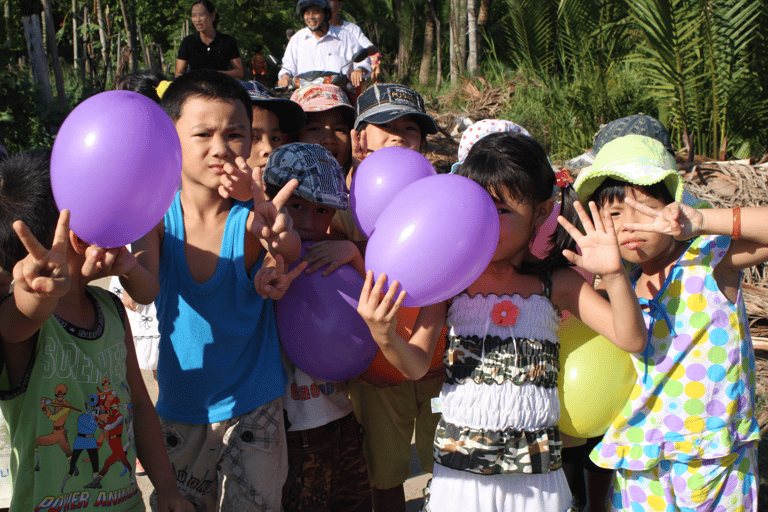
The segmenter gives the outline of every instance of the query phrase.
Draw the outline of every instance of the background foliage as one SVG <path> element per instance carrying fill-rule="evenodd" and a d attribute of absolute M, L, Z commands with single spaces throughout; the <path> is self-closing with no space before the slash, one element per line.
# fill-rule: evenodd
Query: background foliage
<path fill-rule="evenodd" d="M 542 140 L 556 158 L 573 157 L 588 148 L 601 123 L 640 111 L 658 117 L 668 126 L 678 149 L 690 146 L 695 154 L 726 158 L 761 157 L 768 146 L 768 33 L 758 28 L 768 26 L 768 4 L 761 0 L 380 0 L 346 1 L 343 12 L 346 18 L 359 24 L 383 54 L 385 79 L 405 82 L 419 89 L 431 105 L 445 105 L 436 98 L 454 92 L 469 80 L 479 87 L 505 90 L 498 115 L 520 122 Z M 129 63 L 121 67 L 116 42 L 127 40 L 120 0 L 74 0 L 55 0 L 51 0 L 58 49 L 66 80 L 67 102 L 64 106 L 43 106 L 32 84 L 21 17 L 42 13 L 42 3 L 23 0 L 5 0 L 6 23 L 0 27 L 0 58 L 5 64 L 0 71 L 0 127 L 12 150 L 49 144 L 65 112 L 90 94 L 111 88 L 117 71 L 129 71 Z M 245 61 L 249 60 L 257 43 L 267 52 L 282 57 L 286 28 L 301 28 L 293 0 L 216 0 L 222 31 L 236 37 Z M 139 68 L 154 66 L 171 75 L 178 43 L 191 27 L 186 26 L 192 0 L 123 0 L 129 18 L 132 7 L 145 44 L 157 58 L 139 56 Z M 97 4 L 103 7 L 109 66 L 102 58 Z M 467 107 L 459 93 L 449 106 L 459 112 Z M 82 47 L 80 63 L 73 60 L 75 39 Z M 468 16 L 477 22 L 477 34 L 469 33 Z M 73 34 L 72 15 L 78 20 L 78 34 Z M 431 19 L 438 31 L 426 30 Z M 426 44 L 439 31 L 439 40 Z"/>

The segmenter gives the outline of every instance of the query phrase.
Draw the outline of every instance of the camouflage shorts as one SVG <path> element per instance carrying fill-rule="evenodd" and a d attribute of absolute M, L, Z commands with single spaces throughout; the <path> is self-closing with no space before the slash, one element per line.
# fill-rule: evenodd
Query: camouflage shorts
<path fill-rule="evenodd" d="M 354 510 L 360 505 L 370 499 L 370 488 L 365 459 L 362 446 L 362 429 L 352 413 L 345 417 L 322 426 L 303 431 L 291 431 L 287 432 L 288 446 L 289 472 L 283 491 L 283 504 L 285 512 L 306 511 L 333 511 Z"/>

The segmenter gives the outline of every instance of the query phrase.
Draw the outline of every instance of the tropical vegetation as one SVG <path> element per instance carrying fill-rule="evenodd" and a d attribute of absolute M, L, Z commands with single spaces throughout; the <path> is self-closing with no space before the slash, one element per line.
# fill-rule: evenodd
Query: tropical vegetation
<path fill-rule="evenodd" d="M 588 149 L 601 123 L 640 111 L 658 117 L 669 129 L 677 148 L 714 158 L 760 157 L 767 152 L 768 138 L 768 3 L 762 0 L 346 0 L 343 12 L 346 18 L 359 24 L 382 53 L 386 79 L 407 83 L 419 89 L 435 109 L 467 110 L 460 88 L 469 84 L 478 89 L 495 88 L 504 91 L 497 115 L 524 124 L 545 143 L 554 156 L 565 159 Z M 5 23 L 0 25 L 0 58 L 6 63 L 0 71 L 0 126 L 11 151 L 50 143 L 65 113 L 88 95 L 111 88 L 116 76 L 135 68 L 153 67 L 171 75 L 179 42 L 190 30 L 188 15 L 193 0 L 43 0 L 38 3 L 22 0 L 4 0 Z M 285 45 L 285 29 L 302 27 L 291 0 L 214 0 L 221 17 L 221 30 L 236 37 L 246 62 L 258 43 L 279 59 Z M 42 30 L 49 67 L 50 93 L 32 76 L 26 28 L 36 23 L 45 28 L 46 11 L 50 13 L 50 31 Z M 57 73 L 51 41 L 55 41 L 60 69 Z"/>

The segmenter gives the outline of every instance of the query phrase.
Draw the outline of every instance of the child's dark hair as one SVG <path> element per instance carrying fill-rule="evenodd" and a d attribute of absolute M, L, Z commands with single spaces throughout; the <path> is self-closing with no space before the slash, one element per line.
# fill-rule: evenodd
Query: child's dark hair
<path fill-rule="evenodd" d="M 199 4 L 203 6 L 209 14 L 216 14 L 212 23 L 213 28 L 217 28 L 220 20 L 220 17 L 213 4 L 210 0 L 196 0 L 190 7 L 190 11 L 194 6 Z"/>
<path fill-rule="evenodd" d="M 663 181 L 649 185 L 635 185 L 628 182 L 617 180 L 613 178 L 606 178 L 591 195 L 588 201 L 594 201 L 599 209 L 605 205 L 613 203 L 614 201 L 623 202 L 626 196 L 626 191 L 627 187 L 635 187 L 642 190 L 647 194 L 665 204 L 670 204 L 676 201 Z"/>
<path fill-rule="evenodd" d="M 251 102 L 249 94 L 239 81 L 221 72 L 205 69 L 200 69 L 188 72 L 180 76 L 173 81 L 163 95 L 160 105 L 175 123 L 179 118 L 184 105 L 192 96 L 207 99 L 242 102 L 248 117 L 248 127 L 252 124 L 253 116 Z"/>
<path fill-rule="evenodd" d="M 475 144 L 455 173 L 469 178 L 481 185 L 495 201 L 504 202 L 506 194 L 519 201 L 530 202 L 535 206 L 551 198 L 556 181 L 555 173 L 542 146 L 532 137 L 517 133 L 503 132 L 486 135 Z M 562 253 L 564 249 L 575 251 L 576 243 L 562 226 L 558 225 L 548 241 L 552 247 L 544 260 L 526 261 L 518 271 L 527 274 L 543 274 L 571 264 Z M 578 198 L 570 185 L 560 189 L 561 210 L 560 214 L 572 223 L 578 226 L 578 217 L 573 205 Z"/>
<path fill-rule="evenodd" d="M 162 73 L 150 69 L 146 69 L 123 75 L 118 78 L 115 85 L 115 89 L 120 90 L 126 90 L 138 93 L 143 95 L 160 104 L 160 99 L 157 93 L 157 86 L 163 81 L 168 79 Z"/>
<path fill-rule="evenodd" d="M 11 225 L 17 220 L 22 220 L 41 244 L 47 248 L 51 248 L 59 216 L 59 211 L 55 203 L 51 187 L 50 172 L 50 150 L 33 150 L 14 154 L 0 163 L 0 252 L 3 256 L 3 268 L 10 271 L 15 264 L 27 255 L 27 251 Z"/>

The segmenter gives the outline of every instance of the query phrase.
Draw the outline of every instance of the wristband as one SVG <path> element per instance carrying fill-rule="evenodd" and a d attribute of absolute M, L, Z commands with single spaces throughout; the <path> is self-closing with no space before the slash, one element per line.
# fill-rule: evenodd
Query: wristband
<path fill-rule="evenodd" d="M 741 216 L 740 207 L 737 206 L 733 208 L 733 221 L 732 236 L 732 240 L 734 241 L 739 239 L 741 234 Z"/>

